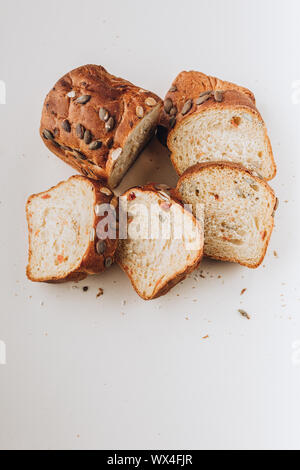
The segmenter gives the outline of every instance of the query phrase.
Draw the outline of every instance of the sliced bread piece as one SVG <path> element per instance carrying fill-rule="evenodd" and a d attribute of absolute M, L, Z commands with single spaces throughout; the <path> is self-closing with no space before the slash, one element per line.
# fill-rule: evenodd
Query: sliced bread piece
<path fill-rule="evenodd" d="M 140 88 L 125 80 L 109 74 L 103 67 L 96 65 L 86 65 L 73 70 L 60 79 L 47 95 L 44 105 L 41 122 L 40 133 L 45 145 L 55 154 L 64 161 L 86 176 L 105 181 L 112 188 L 117 186 L 138 155 L 154 134 L 162 107 L 162 101 L 157 95 Z"/>
<path fill-rule="evenodd" d="M 194 164 L 210 161 L 229 161 L 241 164 L 247 168 L 257 171 L 267 180 L 274 178 L 276 171 L 272 149 L 265 124 L 256 107 L 254 94 L 246 88 L 205 75 L 199 72 L 192 71 L 179 73 L 167 95 L 164 104 L 164 110 L 161 117 L 161 124 L 169 129 L 167 144 L 170 151 L 173 164 L 179 175 Z"/>
<path fill-rule="evenodd" d="M 40 282 L 58 282 L 83 279 L 88 274 L 98 273 L 112 265 L 117 244 L 116 238 L 106 238 L 105 234 L 99 230 L 99 222 L 105 221 L 105 211 L 101 211 L 101 207 L 108 207 L 114 197 L 111 191 L 97 182 L 81 176 L 73 176 L 67 181 L 61 183 L 47 191 L 33 195 L 28 199 L 26 210 L 29 233 L 29 260 L 27 268 L 27 276 L 31 281 Z M 103 233 L 99 239 L 99 233 Z"/>
<path fill-rule="evenodd" d="M 181 177 L 178 182 L 177 189 L 179 195 L 186 204 L 191 204 L 195 215 L 198 205 L 204 203 L 205 209 L 205 237 L 204 254 L 215 259 L 239 263 L 250 268 L 257 268 L 263 261 L 272 232 L 274 224 L 274 212 L 278 203 L 273 191 L 265 181 L 240 165 L 226 162 L 215 162 L 198 164 L 188 169 Z"/>
<path fill-rule="evenodd" d="M 172 196 L 172 190 L 164 185 L 155 185 L 151 184 L 143 187 L 134 188 L 126 192 L 120 199 L 120 205 L 123 213 L 127 214 L 128 224 L 122 239 L 120 239 L 117 251 L 117 260 L 123 270 L 127 273 L 136 292 L 145 300 L 153 299 L 165 294 L 174 286 L 183 279 L 198 266 L 202 258 L 204 238 L 203 233 L 203 211 L 199 221 L 190 212 L 185 210 L 181 202 Z"/>

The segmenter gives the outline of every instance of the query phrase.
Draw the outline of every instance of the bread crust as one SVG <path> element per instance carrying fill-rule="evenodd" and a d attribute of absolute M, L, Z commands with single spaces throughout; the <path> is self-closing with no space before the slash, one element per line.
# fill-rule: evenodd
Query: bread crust
<path fill-rule="evenodd" d="M 173 151 L 171 142 L 173 135 L 180 124 L 194 116 L 211 109 L 244 109 L 246 112 L 256 116 L 261 123 L 272 163 L 272 174 L 267 180 L 273 179 L 276 175 L 276 166 L 272 148 L 265 123 L 256 107 L 256 102 L 254 94 L 248 89 L 229 82 L 212 77 L 196 71 L 183 71 L 177 76 L 165 98 L 165 104 L 167 99 L 172 100 L 173 107 L 177 109 L 175 125 L 170 115 L 163 109 L 161 113 L 160 121 L 160 125 L 168 129 L 167 145 L 170 151 Z M 221 102 L 217 102 L 212 94 L 204 103 L 197 105 L 196 101 L 202 93 L 219 91 L 223 91 L 223 98 Z M 184 115 L 180 114 L 184 105 L 188 99 L 192 99 L 192 108 Z M 177 173 L 181 175 L 175 159 L 171 152 L 171 159 Z"/>
<path fill-rule="evenodd" d="M 145 301 L 153 300 L 165 295 L 174 287 L 183 280 L 200 265 L 203 257 L 203 243 L 201 248 L 198 252 L 195 262 L 191 266 L 187 266 L 185 270 L 174 273 L 173 277 L 158 289 L 154 291 L 153 295 L 149 297 L 142 295 L 135 283 L 132 274 L 127 267 L 123 264 L 118 256 L 118 251 L 116 257 L 116 261 L 129 278 L 132 285 L 137 294 Z M 158 189 L 160 185 L 155 183 L 148 183 L 147 185 L 134 187 L 126 191 L 121 197 L 126 197 L 135 190 L 138 190 L 147 193 L 154 192 L 159 195 L 160 192 L 167 192 L 171 202 L 178 204 L 184 209 L 184 204 L 179 195 L 174 188 L 169 187 L 168 189 Z M 203 233 L 203 228 L 199 220 L 191 214 L 195 224 L 199 227 L 199 231 Z"/>
<path fill-rule="evenodd" d="M 186 170 L 179 179 L 177 185 L 176 189 L 176 193 L 180 196 L 179 188 L 182 183 L 191 175 L 198 173 L 207 169 L 215 169 L 213 168 L 228 169 L 235 170 L 243 173 L 249 176 L 253 179 L 259 184 L 262 184 L 270 194 L 273 202 L 273 215 L 272 219 L 271 228 L 266 238 L 263 252 L 261 257 L 257 263 L 253 264 L 248 263 L 244 263 L 234 257 L 230 259 L 223 257 L 218 257 L 205 255 L 207 257 L 221 261 L 225 261 L 239 264 L 245 266 L 249 268 L 254 269 L 258 268 L 262 263 L 265 257 L 269 244 L 273 230 L 274 226 L 274 216 L 276 211 L 277 205 L 277 199 L 273 189 L 269 185 L 266 180 L 256 173 L 246 168 L 239 164 L 232 162 L 219 161 L 215 162 L 205 162 L 196 164 Z"/>
<path fill-rule="evenodd" d="M 81 261 L 67 276 L 57 277 L 50 277 L 46 280 L 41 278 L 35 278 L 31 273 L 31 269 L 30 269 L 32 254 L 31 245 L 30 204 L 33 198 L 42 196 L 47 194 L 65 183 L 66 182 L 60 182 L 59 184 L 46 191 L 36 194 L 31 195 L 28 199 L 26 206 L 26 214 L 29 236 L 28 266 L 27 267 L 26 272 L 28 279 L 34 282 L 61 283 L 71 281 L 79 281 L 84 279 L 90 274 L 96 274 L 105 270 L 106 269 L 107 261 L 111 259 L 113 264 L 115 253 L 117 248 L 118 240 L 109 238 L 105 239 L 106 247 L 104 253 L 100 255 L 97 252 L 97 243 L 99 240 L 97 237 L 97 224 L 106 216 L 97 216 L 94 209 L 94 222 L 91 230 L 94 234 L 94 240 L 91 239 L 86 251 Z M 76 174 L 67 180 L 77 179 L 90 182 L 94 189 L 94 206 L 104 204 L 109 204 L 114 197 L 114 194 L 108 195 L 102 193 L 101 189 L 105 188 L 108 189 L 99 182 Z"/>
<path fill-rule="evenodd" d="M 156 106 L 162 106 L 162 100 L 155 94 L 142 89 L 123 79 L 109 74 L 102 66 L 94 65 L 85 65 L 68 73 L 59 80 L 48 94 L 45 100 L 41 118 L 40 135 L 48 149 L 85 176 L 107 182 L 115 164 L 115 151 L 123 148 L 129 135 L 142 120 L 137 115 L 137 108 L 141 107 L 145 116 Z M 101 107 L 109 113 L 104 119 L 100 119 L 99 112 Z M 97 149 L 91 150 L 89 145 L 93 142 L 100 142 Z M 108 121 L 108 116 L 113 119 L 111 130 L 107 129 Z M 78 98 L 87 97 L 87 102 L 78 104 Z M 45 137 L 45 131 L 51 132 L 50 137 Z M 151 105 L 147 104 L 149 97 Z M 90 135 L 84 133 L 89 130 Z"/>

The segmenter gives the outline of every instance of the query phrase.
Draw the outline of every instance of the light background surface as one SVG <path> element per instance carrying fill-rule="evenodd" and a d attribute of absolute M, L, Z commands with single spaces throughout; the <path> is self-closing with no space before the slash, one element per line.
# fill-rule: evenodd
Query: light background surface
<path fill-rule="evenodd" d="M 151 0 L 32 1 L 0 0 L 0 79 L 6 83 L 6 105 L 0 105 L 0 159 L 1 270 L 0 337 L 7 347 L 7 365 L 0 365 L 0 448 L 11 449 L 137 449 L 300 448 L 300 362 L 299 215 L 300 193 L 299 161 L 300 95 L 291 85 L 300 78 L 299 46 L 300 42 L 299 0 Z M 258 106 L 267 124 L 278 166 L 278 177 L 271 183 L 280 198 L 275 230 L 264 265 L 257 270 L 205 260 L 201 267 L 206 279 L 200 278 L 200 270 L 163 298 L 147 303 L 138 298 L 125 275 L 115 265 L 107 274 L 91 277 L 73 288 L 73 284 L 55 286 L 29 283 L 24 275 L 27 258 L 27 234 L 24 207 L 28 195 L 46 189 L 75 173 L 45 148 L 38 133 L 42 103 L 47 92 L 66 71 L 86 63 L 102 64 L 111 72 L 163 96 L 178 71 L 195 69 L 248 87 L 256 93 Z M 173 183 L 176 179 L 165 150 L 154 140 L 128 175 L 122 187 L 153 181 Z M 239 315 L 238 308 L 245 308 L 251 315 L 250 322 Z M 95 298 L 99 287 L 104 288 L 104 297 Z M 82 292 L 82 286 L 90 286 L 87 293 Z"/>

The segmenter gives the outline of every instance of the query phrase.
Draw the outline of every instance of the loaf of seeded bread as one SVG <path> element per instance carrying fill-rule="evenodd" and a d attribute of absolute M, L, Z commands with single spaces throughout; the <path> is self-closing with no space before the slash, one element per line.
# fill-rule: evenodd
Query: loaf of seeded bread
<path fill-rule="evenodd" d="M 150 184 L 143 187 L 138 187 L 128 190 L 120 199 L 120 206 L 123 212 L 127 214 L 128 222 L 128 229 L 124 235 L 119 241 L 116 258 L 122 269 L 127 273 L 136 292 L 145 300 L 150 300 L 164 295 L 198 266 L 202 259 L 204 238 L 203 233 L 203 221 L 204 213 L 200 211 L 198 221 L 190 212 L 185 210 L 181 201 L 173 195 L 172 190 L 165 185 L 158 185 Z"/>
<path fill-rule="evenodd" d="M 29 259 L 27 269 L 27 276 L 31 281 L 40 282 L 59 282 L 84 279 L 89 274 L 93 274 L 103 271 L 112 265 L 117 245 L 117 236 L 107 237 L 106 219 L 109 215 L 104 209 L 109 209 L 117 206 L 118 200 L 109 189 L 98 182 L 82 176 L 73 176 L 67 181 L 61 183 L 47 191 L 29 197 L 26 207 L 29 235 Z M 112 235 L 115 231 L 114 211 L 110 210 L 109 220 Z"/>
<path fill-rule="evenodd" d="M 256 268 L 262 263 L 267 249 L 274 225 L 274 217 L 278 202 L 273 191 L 265 180 L 238 164 L 226 162 L 210 162 L 195 165 L 187 170 L 179 179 L 177 187 L 177 192 L 185 203 L 191 205 L 194 214 L 196 214 L 198 204 L 205 205 L 205 237 L 204 254 L 215 259 L 239 263 L 250 268 Z"/>
<path fill-rule="evenodd" d="M 95 65 L 86 65 L 72 71 L 59 80 L 47 96 L 44 105 L 42 115 L 40 133 L 45 144 L 52 152 L 81 173 L 94 179 L 101 179 L 113 188 L 117 186 L 140 152 L 155 132 L 163 103 L 159 97 L 152 93 L 136 86 L 127 81 L 109 74 L 103 67 Z"/>
<path fill-rule="evenodd" d="M 249 169 L 254 170 L 268 180 L 274 178 L 276 171 L 271 145 L 265 124 L 255 105 L 255 98 L 252 92 L 247 89 L 225 81 L 205 75 L 199 72 L 192 71 L 180 73 L 175 80 L 165 98 L 164 107 L 160 121 L 160 136 L 162 140 L 167 132 L 167 145 L 171 153 L 171 158 L 176 171 L 180 175 L 188 168 L 198 163 L 214 161 L 227 161 L 239 163 Z"/>

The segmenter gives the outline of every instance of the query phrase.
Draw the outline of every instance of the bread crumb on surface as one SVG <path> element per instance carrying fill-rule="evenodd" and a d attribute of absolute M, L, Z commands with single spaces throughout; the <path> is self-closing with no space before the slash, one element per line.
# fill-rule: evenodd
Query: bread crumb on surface
<path fill-rule="evenodd" d="M 243 295 L 247 290 L 247 288 L 246 288 L 242 289 L 240 296 L 241 295 Z"/>
<path fill-rule="evenodd" d="M 96 297 L 98 298 L 102 296 L 103 294 L 104 296 L 104 291 L 101 287 L 100 289 L 99 287 L 98 292 Z"/>
<path fill-rule="evenodd" d="M 209 337 L 209 335 L 207 335 L 202 338 L 203 339 L 208 339 Z"/>
<path fill-rule="evenodd" d="M 247 318 L 249 321 L 251 318 L 251 317 L 245 310 L 239 309 L 238 311 L 242 317 Z"/>

